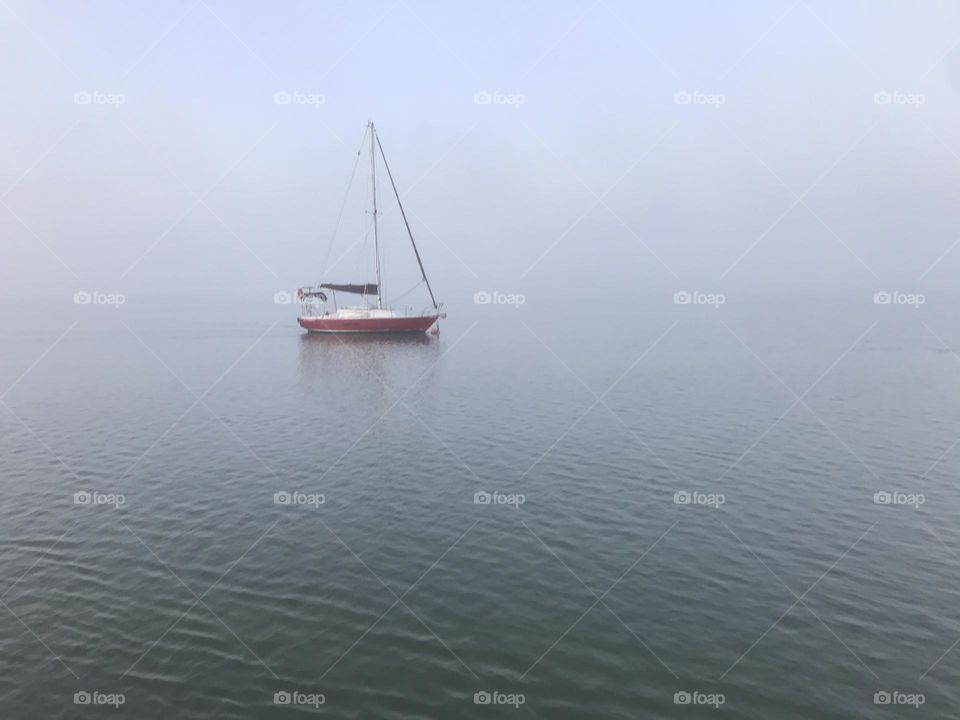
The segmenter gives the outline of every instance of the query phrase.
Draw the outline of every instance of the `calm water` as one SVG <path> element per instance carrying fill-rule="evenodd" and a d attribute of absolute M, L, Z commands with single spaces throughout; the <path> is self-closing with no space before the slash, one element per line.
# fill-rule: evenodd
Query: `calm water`
<path fill-rule="evenodd" d="M 406 342 L 308 337 L 294 325 L 291 309 L 241 297 L 222 310 L 133 297 L 120 309 L 64 305 L 53 312 L 8 303 L 0 335 L 0 392 L 0 455 L 2 548 L 0 691 L 4 717 L 268 718 L 315 714 L 344 718 L 947 717 L 960 713 L 960 646 L 940 659 L 960 637 L 959 447 L 960 362 L 933 334 L 960 349 L 960 327 L 950 303 L 913 308 L 873 306 L 868 293 L 835 298 L 729 297 L 723 308 L 679 307 L 658 296 L 615 305 L 488 307 L 454 303 L 438 337 Z M 75 692 L 124 693 L 121 709 L 74 705 Z M 874 705 L 877 691 L 925 694 L 920 709 Z M 723 694 L 720 707 L 675 705 L 675 692 Z M 520 707 L 476 705 L 475 692 L 523 694 Z M 878 490 L 924 495 L 920 506 L 874 504 Z M 275 705 L 274 693 L 323 694 L 323 706 Z M 75 492 L 123 495 L 121 505 L 74 504 Z M 677 492 L 708 494 L 720 506 L 676 504 Z M 276 504 L 277 492 L 300 492 L 315 504 Z M 475 504 L 477 492 L 500 493 L 515 504 Z"/>

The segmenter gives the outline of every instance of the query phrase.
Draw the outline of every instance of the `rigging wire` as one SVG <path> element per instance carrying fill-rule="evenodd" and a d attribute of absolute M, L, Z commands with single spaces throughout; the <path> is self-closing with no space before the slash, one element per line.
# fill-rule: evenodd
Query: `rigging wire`
<path fill-rule="evenodd" d="M 359 148 L 356 154 L 356 158 L 342 203 L 340 207 L 328 247 L 321 266 L 322 272 L 326 272 L 329 259 L 340 224 L 358 166 L 363 147 L 368 131 L 365 129 Z M 319 286 L 323 280 L 319 280 L 317 284 Z"/>
<path fill-rule="evenodd" d="M 402 217 L 418 263 L 424 283 L 426 284 L 432 302 L 435 309 L 439 309 L 428 279 L 426 275 L 420 255 L 413 237 L 412 232 L 395 183 L 378 136 L 374 135 L 382 159 Z"/>
<path fill-rule="evenodd" d="M 392 305 L 405 297 L 415 290 L 421 285 L 424 284 L 424 280 L 422 278 L 410 288 L 406 291 L 400 295 L 396 297 L 391 299 L 389 304 Z"/>

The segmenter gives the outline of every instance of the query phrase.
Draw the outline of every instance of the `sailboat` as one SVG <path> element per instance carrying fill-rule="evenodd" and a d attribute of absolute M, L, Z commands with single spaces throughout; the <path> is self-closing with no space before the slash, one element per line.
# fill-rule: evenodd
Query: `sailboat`
<path fill-rule="evenodd" d="M 301 305 L 301 312 L 298 318 L 299 325 L 309 332 L 318 333 L 412 333 L 437 332 L 436 322 L 447 315 L 437 302 L 428 279 L 398 192 L 373 121 L 368 123 L 367 128 L 370 138 L 370 164 L 372 191 L 372 221 L 376 274 L 376 283 L 345 283 L 321 282 L 314 286 L 302 287 L 297 290 L 297 297 Z M 379 214 L 377 202 L 376 171 L 378 150 L 392 187 L 424 283 L 429 292 L 432 308 L 416 314 L 384 307 L 381 273 Z M 362 303 L 342 306 L 337 304 L 337 293 L 360 296 Z"/>

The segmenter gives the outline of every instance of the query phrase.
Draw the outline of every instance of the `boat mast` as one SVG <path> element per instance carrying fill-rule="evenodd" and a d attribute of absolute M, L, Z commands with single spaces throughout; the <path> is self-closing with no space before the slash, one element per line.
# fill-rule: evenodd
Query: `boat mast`
<path fill-rule="evenodd" d="M 374 123 L 369 120 L 368 125 L 370 132 L 371 139 L 370 150 L 372 192 L 373 224 L 375 243 L 376 266 L 377 286 L 377 305 L 378 309 L 382 309 L 382 291 L 381 274 L 377 220 L 377 214 L 378 216 L 376 193 L 375 160 L 376 133 Z"/>

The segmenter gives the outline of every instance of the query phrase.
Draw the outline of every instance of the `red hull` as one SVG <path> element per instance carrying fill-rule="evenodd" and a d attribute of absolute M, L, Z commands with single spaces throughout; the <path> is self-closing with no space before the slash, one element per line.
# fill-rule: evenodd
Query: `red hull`
<path fill-rule="evenodd" d="M 437 316 L 421 316 L 417 317 L 367 318 L 350 319 L 318 317 L 306 318 L 302 317 L 298 318 L 299 325 L 310 332 L 329 333 L 408 333 L 425 332 L 437 321 Z"/>

